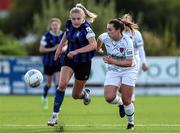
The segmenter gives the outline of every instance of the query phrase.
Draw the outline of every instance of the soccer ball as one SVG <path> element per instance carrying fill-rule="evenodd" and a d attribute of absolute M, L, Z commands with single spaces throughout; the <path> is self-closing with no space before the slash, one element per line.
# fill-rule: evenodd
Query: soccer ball
<path fill-rule="evenodd" d="M 34 69 L 30 69 L 32 70 L 27 71 L 24 77 L 24 80 L 26 84 L 27 85 L 32 88 L 36 88 L 36 87 L 40 86 L 40 85 L 43 81 L 43 77 L 42 73 L 38 70 Z"/>

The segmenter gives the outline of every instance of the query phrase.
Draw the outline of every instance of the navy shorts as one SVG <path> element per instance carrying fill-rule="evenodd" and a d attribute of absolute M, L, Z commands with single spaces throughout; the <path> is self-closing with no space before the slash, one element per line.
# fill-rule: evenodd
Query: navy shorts
<path fill-rule="evenodd" d="M 48 65 L 44 65 L 44 74 L 48 75 L 52 75 L 57 72 L 61 70 L 61 65 L 54 65 L 50 66 Z"/>
<path fill-rule="evenodd" d="M 87 62 L 73 62 L 73 60 L 66 58 L 65 58 L 62 66 L 67 66 L 71 68 L 72 68 L 73 72 L 74 70 L 74 75 L 76 80 L 87 80 L 89 77 L 91 69 L 91 61 Z"/>

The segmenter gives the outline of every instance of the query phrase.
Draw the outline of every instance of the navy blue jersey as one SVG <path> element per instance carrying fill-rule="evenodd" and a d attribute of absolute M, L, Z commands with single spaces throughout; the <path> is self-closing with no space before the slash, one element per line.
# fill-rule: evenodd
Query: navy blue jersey
<path fill-rule="evenodd" d="M 86 21 L 83 22 L 79 28 L 74 28 L 72 24 L 71 20 L 68 20 L 66 23 L 66 37 L 68 41 L 68 47 L 65 53 L 65 56 L 67 56 L 67 54 L 71 51 L 81 48 L 89 44 L 88 39 L 88 38 L 93 37 L 95 37 L 95 35 L 90 26 Z M 73 58 L 73 62 L 89 62 L 92 58 L 93 57 L 95 56 L 96 51 L 95 50 L 88 52 L 79 54 L 74 56 Z"/>
<path fill-rule="evenodd" d="M 53 34 L 51 31 L 47 31 L 49 32 L 46 32 L 43 36 L 41 40 L 41 45 L 42 45 L 46 48 L 50 48 L 54 47 L 54 46 L 59 44 L 62 38 L 63 34 L 62 30 L 58 35 Z M 52 52 L 44 53 L 43 54 L 43 64 L 47 66 L 52 66 L 56 64 L 62 64 L 64 56 L 65 55 L 61 55 L 60 59 L 59 57 L 57 61 L 54 61 L 54 59 L 55 51 Z"/>

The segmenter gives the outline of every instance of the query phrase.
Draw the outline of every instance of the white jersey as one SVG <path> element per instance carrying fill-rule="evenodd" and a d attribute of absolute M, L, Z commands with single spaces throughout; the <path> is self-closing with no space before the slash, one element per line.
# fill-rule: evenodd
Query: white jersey
<path fill-rule="evenodd" d="M 127 35 L 132 39 L 133 43 L 134 49 L 135 58 L 138 69 L 139 71 L 141 63 L 146 63 L 146 60 L 144 48 L 144 42 L 141 34 L 138 30 L 134 30 L 134 33 L 130 32 L 125 32 L 123 33 Z"/>
<path fill-rule="evenodd" d="M 136 64 L 134 58 L 134 52 L 133 43 L 129 36 L 124 34 L 123 34 L 122 38 L 118 41 L 111 40 L 113 39 L 111 38 L 110 38 L 107 32 L 102 34 L 99 37 L 100 40 L 104 43 L 107 53 L 107 55 L 111 55 L 113 58 L 120 59 L 133 59 L 133 63 L 131 67 L 121 67 L 116 65 L 110 64 L 108 64 L 107 71 L 111 71 L 120 72 L 131 69 L 135 69 L 136 71 Z"/>
<path fill-rule="evenodd" d="M 131 32 L 124 32 L 124 34 L 126 34 L 132 39 L 134 48 L 134 53 L 135 55 L 139 53 L 138 50 L 139 47 L 143 46 L 144 42 L 141 34 L 138 30 L 134 30 L 134 34 Z"/>

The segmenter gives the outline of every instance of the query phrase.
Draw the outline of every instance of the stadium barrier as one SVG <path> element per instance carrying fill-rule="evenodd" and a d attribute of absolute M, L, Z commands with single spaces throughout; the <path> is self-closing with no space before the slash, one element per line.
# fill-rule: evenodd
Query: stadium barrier
<path fill-rule="evenodd" d="M 136 94 L 139 95 L 180 95 L 180 57 L 148 57 L 147 60 L 149 68 L 147 72 L 140 71 L 139 74 L 136 86 Z M 17 57 L 7 58 L 1 57 L 0 60 L 0 94 L 41 94 L 43 89 L 44 83 L 39 87 L 35 89 L 30 88 L 26 86 L 23 79 L 25 74 L 27 70 L 32 69 L 37 69 L 43 72 L 42 61 L 41 57 Z M 93 59 L 92 66 L 92 70 L 88 81 L 87 86 L 94 89 L 94 95 L 103 95 L 103 85 L 105 77 L 106 70 L 106 66 L 103 61 L 101 57 L 97 57 Z M 71 89 L 74 79 L 73 77 L 70 81 L 68 89 L 66 93 L 67 95 L 71 95 Z M 55 91 L 55 80 L 53 80 L 52 86 L 50 92 L 52 95 Z"/>

